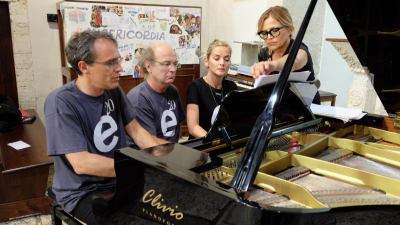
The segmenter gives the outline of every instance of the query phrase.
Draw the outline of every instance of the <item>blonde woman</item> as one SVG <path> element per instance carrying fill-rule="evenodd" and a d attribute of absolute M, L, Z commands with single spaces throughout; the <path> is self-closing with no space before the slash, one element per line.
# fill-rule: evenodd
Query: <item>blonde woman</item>
<path fill-rule="evenodd" d="M 227 42 L 220 40 L 214 40 L 209 46 L 203 62 L 208 69 L 207 75 L 193 81 L 188 88 L 187 122 L 189 133 L 191 138 L 196 137 L 202 137 L 206 135 L 217 115 L 219 110 L 219 106 L 224 96 L 233 90 L 237 89 L 236 83 L 224 79 L 228 72 L 231 62 L 231 48 Z"/>

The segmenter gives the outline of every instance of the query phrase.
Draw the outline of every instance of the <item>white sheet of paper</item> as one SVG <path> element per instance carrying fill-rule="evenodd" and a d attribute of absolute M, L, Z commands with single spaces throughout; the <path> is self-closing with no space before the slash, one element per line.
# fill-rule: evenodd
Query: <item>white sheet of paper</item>
<path fill-rule="evenodd" d="M 262 75 L 257 78 L 254 83 L 254 88 L 267 84 L 271 83 L 275 83 L 278 79 L 280 75 L 281 74 L 273 74 L 271 75 Z M 309 71 L 303 71 L 301 72 L 291 72 L 289 76 L 289 81 L 301 81 L 305 82 L 309 76 L 311 72 Z"/>
<path fill-rule="evenodd" d="M 21 141 L 11 142 L 13 143 L 8 143 L 8 145 L 17 150 L 21 150 L 25 148 L 31 147 L 31 145 L 27 144 L 27 143 L 20 140 Z"/>
<path fill-rule="evenodd" d="M 335 106 L 321 105 L 311 104 L 310 108 L 314 114 L 324 116 L 340 119 L 345 122 L 349 121 L 350 120 L 358 120 L 362 118 L 362 117 L 367 114 L 360 109 L 348 108 L 347 108 Z"/>

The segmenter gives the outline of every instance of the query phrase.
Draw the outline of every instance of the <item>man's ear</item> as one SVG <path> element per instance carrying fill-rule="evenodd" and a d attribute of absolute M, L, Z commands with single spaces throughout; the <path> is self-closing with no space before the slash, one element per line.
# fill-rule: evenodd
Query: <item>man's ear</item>
<path fill-rule="evenodd" d="M 78 62 L 78 67 L 82 74 L 83 74 L 87 73 L 88 69 L 88 65 L 84 60 L 83 62 L 82 60 Z"/>
<path fill-rule="evenodd" d="M 151 74 L 151 62 L 149 61 L 145 61 L 144 66 L 145 64 L 145 67 L 149 74 L 150 72 Z"/>

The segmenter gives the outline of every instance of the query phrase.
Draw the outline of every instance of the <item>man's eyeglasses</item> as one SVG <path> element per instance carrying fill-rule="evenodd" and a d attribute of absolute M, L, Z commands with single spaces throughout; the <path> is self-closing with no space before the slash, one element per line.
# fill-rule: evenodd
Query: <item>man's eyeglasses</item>
<path fill-rule="evenodd" d="M 93 63 L 101 64 L 109 67 L 113 67 L 117 65 L 121 65 L 120 64 L 122 60 L 122 57 L 116 57 L 118 58 L 114 58 L 103 62 L 99 62 L 95 61 Z"/>
<path fill-rule="evenodd" d="M 161 65 L 161 66 L 170 68 L 171 66 L 178 69 L 179 68 L 181 67 L 181 64 L 177 61 L 174 62 L 168 61 L 159 62 L 161 61 L 152 60 L 155 62 Z"/>
<path fill-rule="evenodd" d="M 271 35 L 273 38 L 279 36 L 280 34 L 280 30 L 283 28 L 285 28 L 285 26 L 283 26 L 279 27 L 271 28 L 268 32 L 268 30 L 261 31 L 257 33 L 261 39 L 265 39 L 264 40 L 268 38 L 268 35 Z"/>

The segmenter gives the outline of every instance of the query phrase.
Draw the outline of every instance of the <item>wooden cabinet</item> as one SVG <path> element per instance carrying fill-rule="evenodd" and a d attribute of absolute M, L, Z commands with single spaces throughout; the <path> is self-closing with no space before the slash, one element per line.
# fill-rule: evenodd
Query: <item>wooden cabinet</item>
<path fill-rule="evenodd" d="M 0 174 L 0 221 L 6 221 L 10 219 L 29 215 L 40 214 L 46 214 L 50 213 L 51 205 L 51 200 L 45 196 L 49 173 L 50 165 L 52 165 L 52 159 L 47 154 L 46 139 L 44 126 L 38 117 L 32 124 L 24 124 L 10 131 L 6 132 L 0 133 L 0 151 L 1 155 Z M 32 146 L 21 150 L 16 150 L 8 145 L 8 143 L 14 142 L 22 140 Z M 35 115 L 34 110 L 26 110 L 31 114 Z"/>

